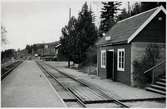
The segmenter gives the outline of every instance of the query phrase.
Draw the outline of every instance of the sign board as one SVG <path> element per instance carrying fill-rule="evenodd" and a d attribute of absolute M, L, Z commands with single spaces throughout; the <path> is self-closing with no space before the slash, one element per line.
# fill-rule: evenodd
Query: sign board
<path fill-rule="evenodd" d="M 110 40 L 111 38 L 111 36 L 107 36 L 106 35 L 105 40 Z"/>

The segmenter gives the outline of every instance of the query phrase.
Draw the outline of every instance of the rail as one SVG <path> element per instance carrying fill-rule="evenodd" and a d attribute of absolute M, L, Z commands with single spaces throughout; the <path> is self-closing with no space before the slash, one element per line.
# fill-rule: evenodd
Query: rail
<path fill-rule="evenodd" d="M 92 87 L 90 84 L 86 83 L 83 81 L 76 79 L 70 75 L 67 74 L 63 72 L 48 64 L 44 63 L 46 65 L 52 68 L 53 69 L 54 69 L 64 75 L 82 84 L 83 85 L 88 87 L 94 90 L 96 90 L 102 94 L 106 97 L 113 100 L 114 102 L 122 107 L 127 108 L 128 108 L 130 107 L 124 104 L 118 100 L 114 98 L 109 96 L 103 92 L 103 91 L 98 88 L 94 86 Z"/>
<path fill-rule="evenodd" d="M 38 65 L 47 73 L 59 84 L 62 88 L 66 90 L 71 92 L 72 91 L 68 88 L 67 88 L 62 84 L 58 81 L 56 77 L 45 69 L 40 63 L 36 61 L 37 65 Z M 75 95 L 74 96 L 77 100 L 77 101 L 82 107 L 86 108 L 86 106 L 80 99 L 80 98 Z"/>
<path fill-rule="evenodd" d="M 20 65 L 23 61 L 17 61 L 15 62 L 11 64 L 10 64 L 4 68 L 1 68 L 1 80 L 3 80 L 8 74 L 9 76 L 10 71 L 11 72 Z M 7 71 L 2 71 L 2 69 L 5 69 Z M 5 68 L 8 67 L 10 68 Z"/>
<path fill-rule="evenodd" d="M 143 73 L 145 74 L 157 68 L 165 63 L 167 61 L 163 61 L 159 63 L 150 68 Z M 155 72 L 152 72 L 152 85 L 154 83 L 155 77 Z"/>

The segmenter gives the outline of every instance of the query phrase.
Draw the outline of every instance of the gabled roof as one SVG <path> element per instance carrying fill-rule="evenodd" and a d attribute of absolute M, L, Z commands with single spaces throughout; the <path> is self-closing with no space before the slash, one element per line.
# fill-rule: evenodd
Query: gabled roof
<path fill-rule="evenodd" d="M 150 10 L 140 13 L 131 17 L 125 19 L 118 22 L 107 32 L 105 36 L 100 39 L 97 43 L 97 45 L 109 44 L 126 43 L 130 43 L 137 35 L 140 31 L 142 31 L 145 26 L 162 10 L 166 15 L 166 13 L 165 9 L 161 6 L 160 7 L 154 8 Z M 106 36 L 107 37 L 109 36 L 112 38 L 109 40 L 105 40 Z"/>

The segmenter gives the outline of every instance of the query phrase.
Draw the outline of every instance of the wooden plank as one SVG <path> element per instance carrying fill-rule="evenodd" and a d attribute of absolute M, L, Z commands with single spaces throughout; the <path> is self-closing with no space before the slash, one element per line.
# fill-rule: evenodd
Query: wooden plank
<path fill-rule="evenodd" d="M 80 95 L 78 96 L 82 96 L 80 97 L 85 99 L 82 101 L 90 101 L 91 99 L 89 95 L 87 95 L 87 91 L 85 90 L 81 87 L 80 88 L 76 87 L 72 89 L 76 91 L 74 92 L 76 92 Z M 86 87 L 85 86 L 85 88 L 86 88 Z"/>
<path fill-rule="evenodd" d="M 61 91 L 58 92 L 62 99 L 67 102 L 68 101 L 76 101 L 76 98 L 73 97 L 73 95 L 71 95 L 71 93 L 64 91 L 59 92 Z"/>
<path fill-rule="evenodd" d="M 83 94 L 87 97 L 87 101 L 93 101 L 98 98 L 97 97 L 97 96 L 90 92 L 87 87 L 83 87 L 79 90 L 82 92 L 83 92 Z"/>
<path fill-rule="evenodd" d="M 103 103 L 108 102 L 113 100 L 110 100 L 101 95 L 100 92 L 95 91 L 87 87 L 71 87 L 70 89 L 85 103 L 100 103 L 105 102 Z"/>
<path fill-rule="evenodd" d="M 107 99 L 96 92 L 89 88 L 87 89 L 91 92 L 95 94 L 93 95 L 96 95 L 96 99 L 101 100 Z"/>
<path fill-rule="evenodd" d="M 98 94 L 96 94 L 91 90 L 88 88 L 86 88 L 87 92 L 86 94 L 89 94 L 90 98 L 91 97 L 90 101 L 100 100 L 102 99 L 98 96 L 96 95 Z"/>
<path fill-rule="evenodd" d="M 89 95 L 87 94 L 87 90 L 85 90 L 86 86 L 85 88 L 80 87 L 78 88 L 78 87 L 74 89 L 77 90 L 86 100 L 86 101 L 91 99 Z"/>
<path fill-rule="evenodd" d="M 77 91 L 72 87 L 69 89 L 74 92 L 84 103 L 85 99 L 85 98 L 81 96 L 78 92 L 79 91 Z"/>

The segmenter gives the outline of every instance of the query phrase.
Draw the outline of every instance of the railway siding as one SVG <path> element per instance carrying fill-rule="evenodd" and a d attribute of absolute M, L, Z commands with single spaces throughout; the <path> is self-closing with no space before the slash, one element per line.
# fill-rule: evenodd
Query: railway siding
<path fill-rule="evenodd" d="M 16 62 L 8 63 L 8 65 L 4 65 L 4 67 L 2 64 L 1 69 L 1 80 L 3 80 L 6 76 L 10 74 L 10 72 L 11 72 L 19 66 L 23 61 L 14 61 Z"/>

